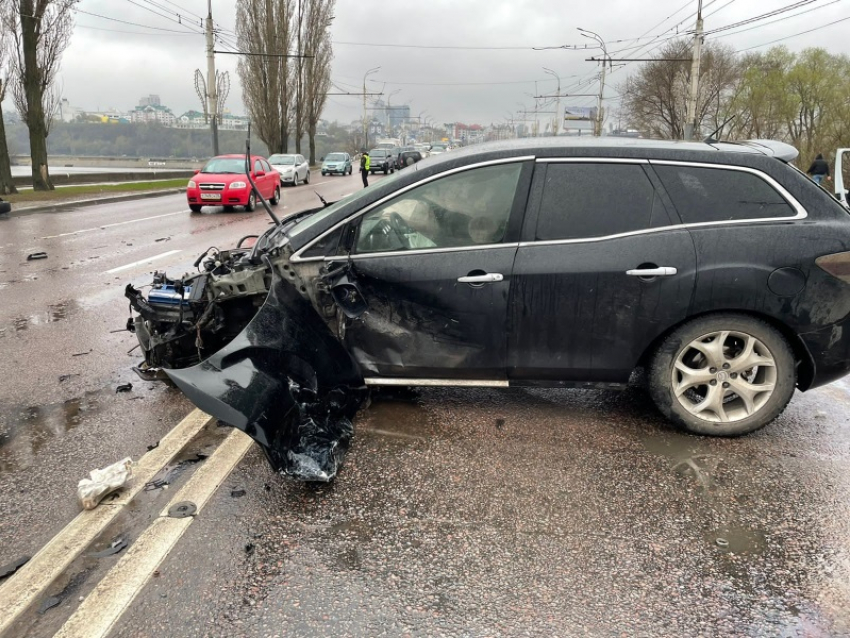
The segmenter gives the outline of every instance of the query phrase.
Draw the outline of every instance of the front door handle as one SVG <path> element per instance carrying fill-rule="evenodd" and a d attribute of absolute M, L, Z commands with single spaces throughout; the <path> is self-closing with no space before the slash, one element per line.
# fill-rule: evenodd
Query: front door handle
<path fill-rule="evenodd" d="M 469 275 L 457 278 L 458 283 L 464 283 L 475 284 L 500 282 L 504 280 L 504 276 L 500 273 L 486 273 L 478 275 Z"/>
<path fill-rule="evenodd" d="M 677 274 L 677 268 L 673 267 L 656 267 L 654 268 L 642 268 L 627 270 L 626 274 L 630 276 L 643 277 L 657 277 L 672 276 Z"/>

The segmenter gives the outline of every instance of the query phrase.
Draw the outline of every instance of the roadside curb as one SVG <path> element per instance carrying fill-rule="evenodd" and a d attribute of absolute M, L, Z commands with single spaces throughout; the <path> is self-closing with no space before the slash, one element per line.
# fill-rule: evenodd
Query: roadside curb
<path fill-rule="evenodd" d="M 65 209 L 115 203 L 159 197 L 164 196 L 185 193 L 186 188 L 176 188 L 156 191 L 149 191 L 82 200 L 53 202 L 34 206 L 20 208 L 14 205 L 10 215 L 15 216 L 16 214 L 31 213 L 58 212 Z"/>

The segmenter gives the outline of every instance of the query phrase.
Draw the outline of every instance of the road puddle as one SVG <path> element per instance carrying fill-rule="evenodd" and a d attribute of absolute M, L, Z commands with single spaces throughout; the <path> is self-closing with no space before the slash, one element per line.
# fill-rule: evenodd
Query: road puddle
<path fill-rule="evenodd" d="M 76 301 L 66 300 L 54 304 L 48 305 L 46 311 L 23 317 L 18 317 L 13 320 L 13 327 L 15 332 L 20 332 L 28 330 L 32 326 L 59 322 L 65 320 L 78 309 L 78 305 Z"/>
<path fill-rule="evenodd" d="M 99 412 L 101 408 L 101 402 L 111 395 L 110 388 L 96 391 L 86 392 L 83 396 L 52 404 L 7 410 L 0 418 L 0 471 L 15 469 L 21 469 L 21 463 L 27 467 L 30 463 L 23 461 L 23 456 L 34 457 L 50 439 L 63 435 L 77 427 L 83 419 Z"/>
<path fill-rule="evenodd" d="M 357 425 L 357 431 L 364 434 L 397 441 L 425 442 L 433 433 L 426 410 L 417 402 L 412 399 L 399 399 L 393 396 L 380 396 L 374 398 L 370 406 L 363 414 Z"/>

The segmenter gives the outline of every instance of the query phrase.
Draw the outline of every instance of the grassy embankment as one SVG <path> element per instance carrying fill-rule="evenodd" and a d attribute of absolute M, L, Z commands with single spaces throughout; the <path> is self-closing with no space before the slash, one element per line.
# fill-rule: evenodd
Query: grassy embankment
<path fill-rule="evenodd" d="M 2 198 L 14 204 L 19 203 L 26 203 L 72 199 L 95 198 L 100 195 L 105 195 L 184 188 L 188 181 L 187 177 L 169 180 L 157 180 L 128 183 L 61 186 L 52 191 L 38 191 L 26 190 Z"/>

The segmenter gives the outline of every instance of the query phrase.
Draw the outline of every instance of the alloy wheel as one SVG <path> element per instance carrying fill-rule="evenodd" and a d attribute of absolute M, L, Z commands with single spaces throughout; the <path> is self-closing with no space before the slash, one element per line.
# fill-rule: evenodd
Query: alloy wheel
<path fill-rule="evenodd" d="M 743 332 L 726 330 L 709 333 L 693 340 L 679 352 L 672 370 L 672 386 L 674 395 L 683 407 L 696 418 L 718 423 L 728 423 L 742 420 L 758 412 L 768 401 L 773 394 L 777 384 L 777 366 L 774 356 L 763 342 L 753 336 Z"/>

